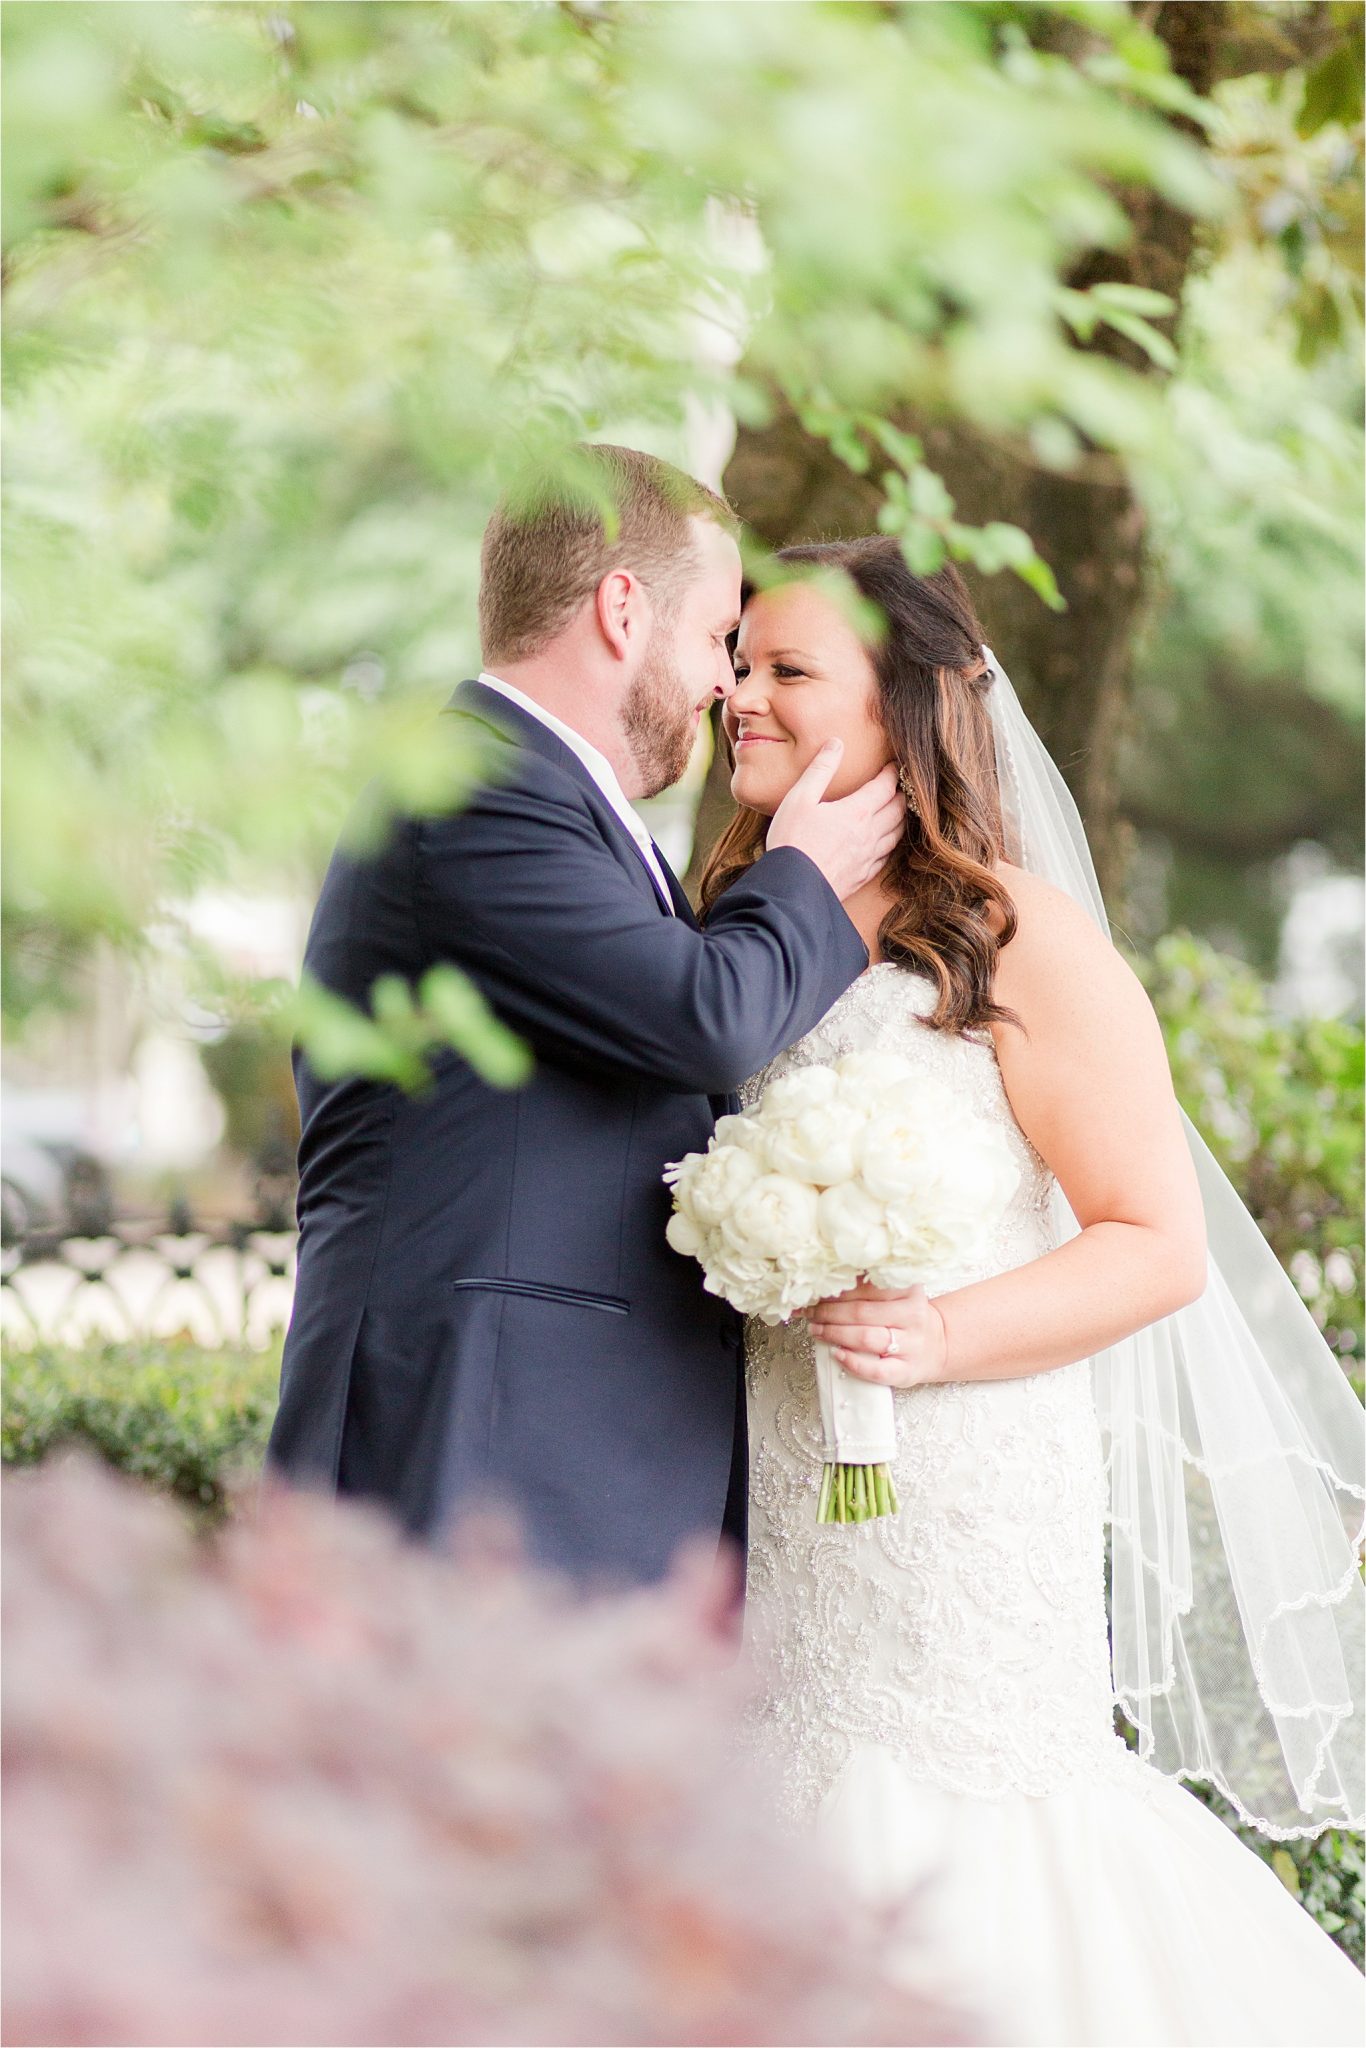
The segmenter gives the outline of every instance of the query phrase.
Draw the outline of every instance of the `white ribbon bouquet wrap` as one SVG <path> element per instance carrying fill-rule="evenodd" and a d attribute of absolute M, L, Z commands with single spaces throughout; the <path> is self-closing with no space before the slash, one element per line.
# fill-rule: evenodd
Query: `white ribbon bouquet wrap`
<path fill-rule="evenodd" d="M 900 1055 L 871 1050 L 847 1054 L 832 1064 L 809 1064 L 773 1080 L 751 1112 L 721 1118 L 707 1148 L 667 1167 L 675 1207 L 666 1233 L 673 1249 L 702 1263 L 705 1289 L 773 1326 L 865 1280 L 884 1289 L 927 1285 L 969 1267 L 989 1241 L 1018 1183 L 1018 1169 L 1000 1128 L 975 1114 L 958 1096 L 931 1084 Z M 813 1347 L 826 1456 L 816 1518 L 822 1521 L 863 1521 L 898 1509 L 890 1469 L 897 1453 L 893 1392 L 844 1371 L 824 1342 Z"/>

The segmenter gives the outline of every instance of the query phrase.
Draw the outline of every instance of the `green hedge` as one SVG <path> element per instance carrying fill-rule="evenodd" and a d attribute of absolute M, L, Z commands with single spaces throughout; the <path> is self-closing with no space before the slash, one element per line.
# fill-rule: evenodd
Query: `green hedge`
<path fill-rule="evenodd" d="M 1184 932 L 1161 939 L 1149 961 L 1136 962 L 1160 1019 L 1179 1097 L 1298 1287 L 1360 1393 L 1366 1317 L 1362 1213 L 1362 1136 L 1366 1102 L 1366 1040 L 1360 1018 L 1283 1017 L 1273 1009 L 1266 984 L 1243 963 Z"/>
<path fill-rule="evenodd" d="M 279 1346 L 262 1353 L 207 1352 L 188 1340 L 109 1344 L 73 1351 L 48 1346 L 9 1352 L 3 1369 L 2 1455 L 6 1465 L 35 1464 L 61 1443 L 77 1442 L 95 1450 L 112 1465 L 188 1503 L 205 1521 L 220 1519 L 226 1508 L 228 1482 L 239 1473 L 258 1471 L 278 1394 Z"/>

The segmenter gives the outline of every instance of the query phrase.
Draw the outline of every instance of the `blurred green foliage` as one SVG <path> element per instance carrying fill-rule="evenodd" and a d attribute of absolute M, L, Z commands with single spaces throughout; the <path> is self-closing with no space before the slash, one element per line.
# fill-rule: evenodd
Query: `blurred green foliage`
<path fill-rule="evenodd" d="M 236 1156 L 258 1162 L 282 1150 L 291 1169 L 299 1131 L 298 1109 L 290 1067 L 272 1035 L 241 1021 L 214 1040 L 199 1046 L 199 1056 L 225 1112 L 224 1141 Z"/>
<path fill-rule="evenodd" d="M 1121 769 L 1125 813 L 1174 857 L 1166 891 L 1166 923 L 1238 931 L 1252 960 L 1271 968 L 1284 904 L 1272 883 L 1274 861 L 1299 841 L 1315 840 L 1345 867 L 1361 866 L 1363 365 L 1360 347 L 1362 216 L 1360 79 L 1355 102 L 1321 104 L 1311 134 L 1301 132 L 1316 92 L 1313 73 L 1232 78 L 1215 94 L 1214 156 L 1236 199 L 1207 235 L 1183 300 L 1176 368 L 1167 388 L 1161 427 L 1133 457 L 1133 475 L 1148 523 L 1151 596 L 1135 655 L 1135 687 Z M 1360 10 L 1344 24 L 1348 51 L 1361 29 Z"/>
<path fill-rule="evenodd" d="M 1364 1351 L 1362 1158 L 1364 1043 L 1360 1020 L 1284 1017 L 1272 1008 L 1266 985 L 1247 966 L 1183 932 L 1162 939 L 1148 963 L 1137 963 L 1161 1020 L 1178 1096 L 1297 1285 L 1329 1342 L 1359 1382 Z"/>
<path fill-rule="evenodd" d="M 1154 308 L 1063 289 L 1078 253 L 1129 236 L 1121 185 L 1203 212 L 1225 202 L 1161 43 L 1125 8 L 1009 6 L 445 5 L 36 5 L 4 11 L 7 498 L 6 1002 L 18 1020 L 70 997 L 93 945 L 194 950 L 182 909 L 201 884 L 311 891 L 359 783 L 375 778 L 364 825 L 381 830 L 385 807 L 455 803 L 477 764 L 433 713 L 473 663 L 478 537 L 496 492 L 557 470 L 576 437 L 625 438 L 679 457 L 697 409 L 719 401 L 749 418 L 781 396 L 836 445 L 867 449 L 865 426 L 910 396 L 1035 442 L 1041 461 L 1066 462 L 1084 446 L 1138 445 L 1152 430 L 1157 400 L 1131 368 L 1072 345 L 1080 326 L 1118 322 L 1137 333 Z M 889 520 L 921 563 L 945 548 L 1023 576 L 1047 596 L 1050 578 L 1019 531 L 958 525 L 914 445 L 877 436 Z M 449 1039 L 507 1062 L 479 1006 L 444 1001 L 433 1022 Z M 318 1027 L 286 1001 L 266 1006 L 275 1030 Z M 1069 54 L 1047 47 L 1058 18 L 1085 24 Z M 226 1019 L 253 999 L 217 992 Z"/>
<path fill-rule="evenodd" d="M 223 1518 L 233 1478 L 258 1471 L 278 1396 L 279 1346 L 265 1352 L 207 1351 L 187 1340 L 148 1340 L 68 1349 L 43 1344 L 30 1350 L 10 1347 L 4 1361 L 0 1452 L 6 1465 L 35 1464 L 63 1443 L 77 1443 L 97 1452 L 112 1465 L 180 1499 L 206 1524 Z"/>
<path fill-rule="evenodd" d="M 3 12 L 6 676 L 4 989 L 9 1029 L 86 996 L 93 952 L 168 956 L 225 1023 L 341 1046 L 370 1070 L 416 1082 L 442 1042 L 509 1076 L 518 1057 L 469 989 L 394 995 L 386 1014 L 349 1022 L 283 985 L 232 986 L 185 916 L 201 886 L 311 894 L 361 783 L 372 783 L 351 830 L 374 837 L 390 808 L 452 805 L 478 769 L 467 738 L 433 715 L 474 664 L 478 537 L 497 492 L 564 469 L 576 438 L 621 438 L 685 460 L 698 421 L 728 411 L 748 425 L 783 407 L 879 491 L 880 520 L 921 570 L 952 554 L 1055 602 L 1055 570 L 1002 518 L 967 525 L 899 416 L 961 422 L 1042 472 L 1073 473 L 1116 451 L 1144 512 L 1153 582 L 1121 770 L 1124 808 L 1170 859 L 1167 902 L 1143 940 L 1174 920 L 1238 932 L 1269 966 L 1279 917 L 1267 865 L 1302 837 L 1360 859 L 1361 9 L 1225 3 L 1206 97 L 1178 77 L 1151 8 L 997 0 L 917 4 L 352 4 L 348 1 L 51 5 L 12 0 Z M 1080 275 L 1142 237 L 1154 205 L 1192 223 L 1194 254 L 1179 316 L 1162 293 Z"/>

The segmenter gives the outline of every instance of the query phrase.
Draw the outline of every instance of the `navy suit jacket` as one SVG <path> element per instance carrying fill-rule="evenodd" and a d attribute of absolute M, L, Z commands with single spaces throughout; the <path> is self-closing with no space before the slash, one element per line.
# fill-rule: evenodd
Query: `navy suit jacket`
<path fill-rule="evenodd" d="M 455 962 L 535 1054 L 534 1078 L 512 1092 L 490 1087 L 451 1049 L 434 1055 L 435 1085 L 418 1096 L 367 1079 L 322 1080 L 296 1045 L 293 1068 L 300 1106 L 298 1275 L 267 1469 L 296 1481 L 382 1502 L 414 1536 L 439 1539 L 456 1509 L 491 1496 L 516 1507 L 531 1555 L 585 1585 L 658 1579 L 682 1538 L 730 1535 L 744 1552 L 748 1477 L 740 1317 L 703 1289 L 700 1267 L 668 1248 L 664 1164 L 703 1147 L 736 1087 L 817 1022 L 867 964 L 866 949 L 819 869 L 793 848 L 766 853 L 698 926 L 674 877 L 670 918 L 635 844 L 579 759 L 548 728 L 481 684 L 462 683 L 441 716 L 475 716 L 492 748 L 492 779 L 456 814 L 396 820 L 378 854 L 334 853 L 310 929 L 304 968 L 329 988 L 366 1007 L 372 981 L 386 971 L 414 981 L 435 962 Z"/>

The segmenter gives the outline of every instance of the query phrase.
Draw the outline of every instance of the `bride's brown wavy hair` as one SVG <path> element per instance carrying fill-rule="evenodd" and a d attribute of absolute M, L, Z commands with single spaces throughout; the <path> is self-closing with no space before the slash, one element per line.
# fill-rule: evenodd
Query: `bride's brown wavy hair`
<path fill-rule="evenodd" d="M 781 563 L 841 570 L 881 615 L 885 630 L 868 650 L 877 680 L 876 712 L 915 809 L 883 876 L 895 899 L 878 932 L 884 958 L 930 972 L 938 985 L 938 1002 L 925 1022 L 935 1029 L 959 1031 L 997 1021 L 1021 1021 L 990 997 L 996 955 L 1016 932 L 1013 902 L 992 868 L 1004 849 L 982 632 L 963 578 L 950 563 L 926 578 L 911 572 L 895 539 L 878 536 L 788 547 L 775 557 Z M 704 917 L 721 893 L 763 853 L 768 820 L 760 813 L 742 807 L 716 844 L 703 875 L 699 899 Z M 1001 914 L 1001 930 L 993 933 L 988 914 L 992 906 Z"/>

